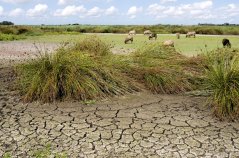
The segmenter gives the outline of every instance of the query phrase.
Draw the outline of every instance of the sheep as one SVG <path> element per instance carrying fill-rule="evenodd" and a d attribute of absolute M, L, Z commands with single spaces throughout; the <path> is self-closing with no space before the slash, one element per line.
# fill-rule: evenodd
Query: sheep
<path fill-rule="evenodd" d="M 180 33 L 176 33 L 177 40 L 178 39 L 180 39 Z"/>
<path fill-rule="evenodd" d="M 196 35 L 196 32 L 194 30 L 193 32 L 189 32 L 186 34 L 186 38 L 189 37 L 193 36 L 195 39 Z"/>
<path fill-rule="evenodd" d="M 165 46 L 169 46 L 174 47 L 174 41 L 172 40 L 167 40 L 163 42 L 164 47 Z"/>
<path fill-rule="evenodd" d="M 229 39 L 224 38 L 222 41 L 223 47 L 225 48 L 226 47 L 231 48 L 231 44 L 229 40 Z"/>
<path fill-rule="evenodd" d="M 145 30 L 144 33 L 144 35 L 151 35 L 153 33 L 149 30 Z"/>
<path fill-rule="evenodd" d="M 151 40 L 153 37 L 156 41 L 157 37 L 157 34 L 155 33 L 151 33 L 149 36 L 149 40 Z"/>
<path fill-rule="evenodd" d="M 128 35 L 136 35 L 136 31 L 134 30 L 130 30 L 132 31 L 129 31 Z"/>
<path fill-rule="evenodd" d="M 129 35 L 125 38 L 124 44 L 125 43 L 126 44 L 130 41 L 132 44 L 133 40 L 133 36 Z"/>

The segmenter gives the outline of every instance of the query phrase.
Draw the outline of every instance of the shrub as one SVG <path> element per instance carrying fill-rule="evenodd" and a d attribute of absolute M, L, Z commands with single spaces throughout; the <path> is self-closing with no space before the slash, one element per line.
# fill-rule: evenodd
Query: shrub
<path fill-rule="evenodd" d="M 9 34 L 1 34 L 0 32 L 0 41 L 10 41 L 22 39 L 26 39 L 25 38 L 24 36 L 20 36 Z"/>
<path fill-rule="evenodd" d="M 17 33 L 18 35 L 21 34 L 25 34 L 30 32 L 37 31 L 36 28 L 34 31 L 31 27 L 27 26 L 17 26 L 16 29 L 17 29 Z"/>
<path fill-rule="evenodd" d="M 208 55 L 208 68 L 206 71 L 206 76 L 207 80 L 206 84 L 208 89 L 212 91 L 209 104 L 212 105 L 215 115 L 221 117 L 221 118 L 228 117 L 232 119 L 236 116 L 238 115 L 239 109 L 239 60 L 238 56 L 239 50 L 225 49 L 219 49 L 215 51 Z"/>
<path fill-rule="evenodd" d="M 14 23 L 10 21 L 2 21 L 1 23 L 0 21 L 0 25 L 14 25 Z"/>
<path fill-rule="evenodd" d="M 0 26 L 0 32 L 4 34 L 15 34 L 16 35 L 18 31 L 17 30 L 17 29 L 12 26 Z"/>

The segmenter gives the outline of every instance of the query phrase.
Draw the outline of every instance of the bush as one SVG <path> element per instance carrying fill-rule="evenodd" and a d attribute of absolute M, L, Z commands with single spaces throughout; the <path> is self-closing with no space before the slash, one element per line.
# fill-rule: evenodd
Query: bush
<path fill-rule="evenodd" d="M 26 39 L 25 38 L 24 36 L 20 36 L 9 34 L 1 34 L 0 32 L 0 41 L 10 41 L 22 39 Z"/>
<path fill-rule="evenodd" d="M 23 26 L 17 26 L 16 29 L 17 29 L 17 33 L 18 35 L 23 34 L 25 34 L 33 32 L 33 29 L 31 27 Z M 35 33 L 37 30 L 34 30 Z"/>
<path fill-rule="evenodd" d="M 16 28 L 9 26 L 0 26 L 0 33 L 7 34 L 15 34 L 16 35 L 18 31 L 17 30 Z"/>
<path fill-rule="evenodd" d="M 215 115 L 221 117 L 221 118 L 228 117 L 232 119 L 236 116 L 238 116 L 239 108 L 239 55 L 238 57 L 239 50 L 225 49 L 219 49 L 215 51 L 208 55 L 208 68 L 206 71 L 206 76 L 207 80 L 206 84 L 208 89 L 212 91 L 209 104 L 212 105 Z"/>
<path fill-rule="evenodd" d="M 0 25 L 14 25 L 14 23 L 10 21 L 2 21 L 1 23 L 0 21 Z"/>

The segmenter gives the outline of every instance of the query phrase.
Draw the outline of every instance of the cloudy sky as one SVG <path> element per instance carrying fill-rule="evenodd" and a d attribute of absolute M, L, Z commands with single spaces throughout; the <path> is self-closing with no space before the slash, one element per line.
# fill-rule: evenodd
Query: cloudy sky
<path fill-rule="evenodd" d="M 0 0 L 0 21 L 6 20 L 14 22 L 16 24 L 67 24 L 71 23 L 90 24 L 187 24 L 210 23 L 223 23 L 227 22 L 232 23 L 239 23 L 239 0 Z"/>

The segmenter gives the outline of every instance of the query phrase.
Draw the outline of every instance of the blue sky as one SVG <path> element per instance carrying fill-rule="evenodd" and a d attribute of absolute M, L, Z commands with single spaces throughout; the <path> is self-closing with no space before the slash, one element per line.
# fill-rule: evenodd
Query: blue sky
<path fill-rule="evenodd" d="M 16 24 L 67 24 L 71 23 L 90 24 L 181 24 L 186 24 L 186 25 L 202 23 L 218 23 L 218 24 L 227 22 L 232 23 L 239 23 L 239 0 L 0 0 L 0 21 L 6 20 L 14 22 Z"/>

